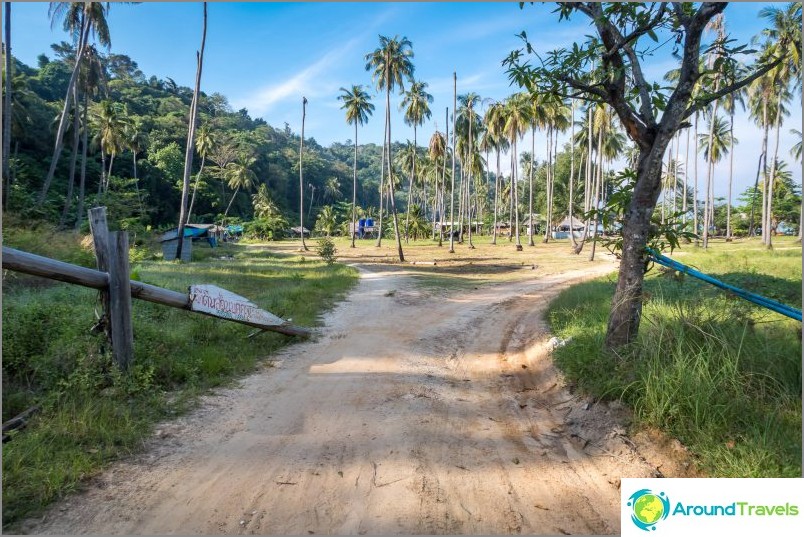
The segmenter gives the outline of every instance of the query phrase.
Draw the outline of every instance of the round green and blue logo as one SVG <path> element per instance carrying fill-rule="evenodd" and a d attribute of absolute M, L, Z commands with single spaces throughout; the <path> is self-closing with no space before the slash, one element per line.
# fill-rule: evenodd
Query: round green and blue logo
<path fill-rule="evenodd" d="M 645 531 L 654 530 L 656 529 L 655 525 L 660 521 L 665 519 L 669 515 L 670 507 L 670 502 L 664 491 L 657 494 L 648 489 L 641 489 L 631 495 L 627 504 L 632 509 L 631 516 L 632 522 L 639 528 Z"/>

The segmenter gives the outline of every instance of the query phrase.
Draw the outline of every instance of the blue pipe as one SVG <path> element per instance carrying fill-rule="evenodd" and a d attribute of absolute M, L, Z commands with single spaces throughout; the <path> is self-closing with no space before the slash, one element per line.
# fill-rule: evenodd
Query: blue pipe
<path fill-rule="evenodd" d="M 763 296 L 755 294 L 725 283 L 660 254 L 649 248 L 645 248 L 656 263 L 699 279 L 715 286 L 733 293 L 738 296 L 746 300 L 801 322 L 802 320 L 802 311 L 787 305 Z"/>

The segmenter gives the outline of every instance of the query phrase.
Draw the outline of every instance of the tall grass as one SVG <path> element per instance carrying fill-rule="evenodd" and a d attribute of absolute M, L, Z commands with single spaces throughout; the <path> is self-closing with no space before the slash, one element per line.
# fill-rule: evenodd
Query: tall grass
<path fill-rule="evenodd" d="M 620 398 L 632 406 L 639 424 L 659 427 L 680 439 L 696 455 L 701 471 L 716 477 L 801 477 L 801 324 L 728 295 L 699 281 L 654 270 L 646 280 L 646 300 L 638 341 L 616 355 L 601 352 L 614 285 L 611 278 L 578 285 L 561 294 L 551 306 L 549 316 L 554 332 L 571 342 L 555 351 L 556 362 L 570 378 L 588 392 L 601 397 Z M 747 251 L 746 245 L 722 245 L 732 252 L 696 252 L 678 256 L 680 262 L 691 264 L 730 283 L 799 307 L 801 303 L 801 250 Z"/>
<path fill-rule="evenodd" d="M 3 415 L 4 421 L 37 403 L 43 409 L 3 447 L 3 523 L 5 527 L 80 486 L 82 481 L 100 471 L 108 462 L 138 449 L 157 421 L 189 409 L 198 394 L 254 369 L 255 363 L 294 339 L 269 332 L 247 339 L 253 328 L 151 303 L 134 300 L 133 312 L 135 355 L 130 373 L 122 374 L 113 366 L 105 340 L 89 330 L 96 323 L 97 292 L 81 287 L 26 278 L 9 273 L 4 276 L 3 305 Z M 193 264 L 146 260 L 152 256 L 139 256 L 131 271 L 138 280 L 183 292 L 191 284 L 212 283 L 244 296 L 264 308 L 301 326 L 319 325 L 321 315 L 358 280 L 355 269 L 272 252 L 257 245 L 227 245 L 217 249 L 195 248 Z M 78 240 L 54 234 L 55 254 L 48 251 L 51 242 L 36 239 L 38 253 L 75 261 Z M 25 250 L 30 232 L 6 227 L 3 238 Z"/>

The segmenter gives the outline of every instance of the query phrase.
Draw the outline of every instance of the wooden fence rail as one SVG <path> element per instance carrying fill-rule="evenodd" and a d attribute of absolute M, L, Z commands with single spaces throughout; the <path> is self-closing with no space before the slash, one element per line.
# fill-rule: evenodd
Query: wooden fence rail
<path fill-rule="evenodd" d="M 97 289 L 107 289 L 109 284 L 109 274 L 100 271 L 78 266 L 3 246 L 2 251 L 2 268 L 33 275 Z M 130 281 L 130 294 L 133 298 L 186 310 L 191 311 L 191 302 L 189 294 L 185 294 L 137 281 Z M 311 330 L 290 324 L 274 326 L 269 326 L 238 319 L 226 319 L 242 324 L 287 335 L 307 337 L 311 335 Z M 201 311 L 193 311 L 204 315 L 215 316 Z"/>

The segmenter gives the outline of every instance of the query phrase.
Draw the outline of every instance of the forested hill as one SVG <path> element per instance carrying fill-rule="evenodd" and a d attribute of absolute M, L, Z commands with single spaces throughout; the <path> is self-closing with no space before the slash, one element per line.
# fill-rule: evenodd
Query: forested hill
<path fill-rule="evenodd" d="M 26 65 L 14 58 L 12 95 L 11 176 L 7 209 L 27 217 L 41 217 L 68 228 L 75 225 L 81 190 L 83 162 L 86 158 L 83 211 L 97 202 L 108 207 L 111 219 L 128 228 L 150 226 L 154 229 L 177 225 L 192 89 L 140 72 L 136 62 L 126 55 L 104 54 L 90 46 L 77 86 L 79 110 L 77 137 L 73 115 L 69 117 L 63 152 L 43 205 L 37 204 L 52 156 L 56 130 L 75 59 L 75 48 L 64 42 L 52 46 L 52 57 L 41 54 L 35 67 Z M 230 204 L 227 220 L 251 219 L 256 201 L 296 223 L 299 217 L 299 136 L 286 125 L 277 127 L 249 116 L 247 109 L 233 110 L 223 94 L 202 94 L 199 103 L 199 124 L 191 185 L 195 184 L 202 166 L 191 222 L 219 222 Z M 304 142 L 305 224 L 311 228 L 321 207 L 341 200 L 351 202 L 354 148 L 349 140 L 324 148 L 311 137 Z M 358 206 L 378 206 L 382 147 L 370 144 L 360 146 L 358 161 Z M 84 123 L 88 123 L 86 157 L 84 157 Z M 345 133 L 351 129 L 344 120 Z"/>

